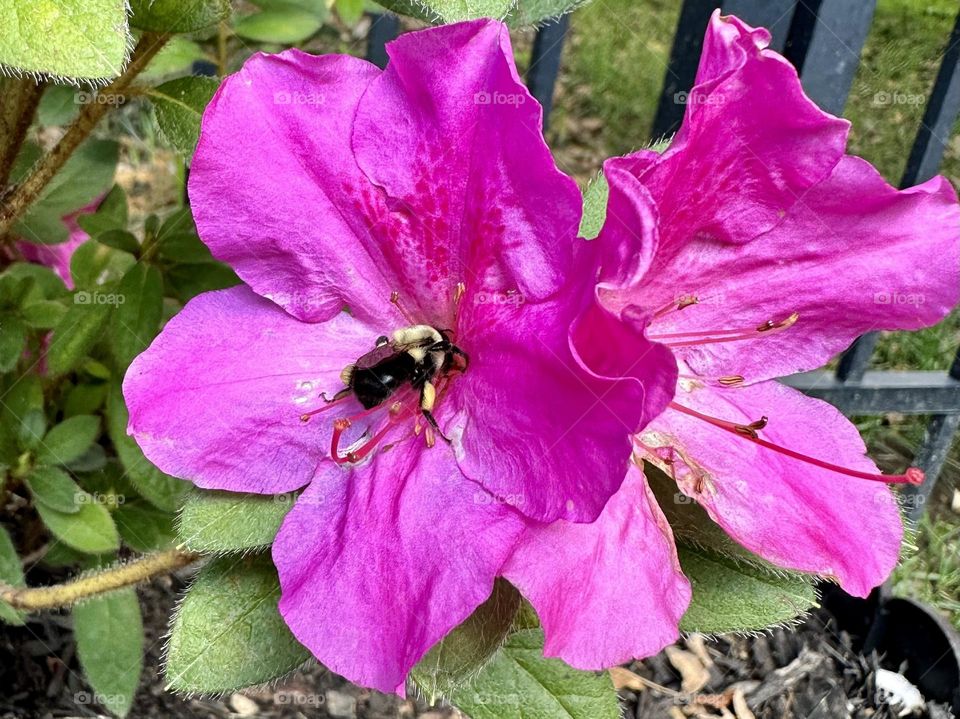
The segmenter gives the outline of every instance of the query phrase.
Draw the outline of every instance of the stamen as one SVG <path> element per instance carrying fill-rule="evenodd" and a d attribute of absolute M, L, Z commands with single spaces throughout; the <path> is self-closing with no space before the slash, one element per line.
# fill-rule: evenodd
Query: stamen
<path fill-rule="evenodd" d="M 694 295 L 684 295 L 660 308 L 653 313 L 653 319 L 661 317 L 673 311 L 678 311 L 695 304 L 699 303 L 699 299 Z"/>
<path fill-rule="evenodd" d="M 779 321 L 770 320 L 754 328 L 746 328 L 723 330 L 706 330 L 648 335 L 649 339 L 665 344 L 670 347 L 680 347 L 756 339 L 758 334 L 773 334 L 787 329 L 793 326 L 799 319 L 799 314 L 795 312 L 783 320 Z"/>
<path fill-rule="evenodd" d="M 412 325 L 418 324 L 413 318 L 412 314 L 408 310 L 401 302 L 399 291 L 395 290 L 391 293 L 390 302 L 395 305 L 403 317 Z"/>
<path fill-rule="evenodd" d="M 765 427 L 767 423 L 766 417 L 746 425 L 715 418 L 674 402 L 670 402 L 670 408 L 706 422 L 773 451 L 814 466 L 851 477 L 890 484 L 922 484 L 925 474 L 919 468 L 911 467 L 902 475 L 889 475 L 861 472 L 830 463 L 773 443 L 759 437 L 757 432 Z"/>
<path fill-rule="evenodd" d="M 455 289 L 454 298 L 454 304 L 458 306 L 465 293 L 465 282 L 458 282 Z"/>
<path fill-rule="evenodd" d="M 718 383 L 724 386 L 736 386 L 742 384 L 745 380 L 744 376 L 738 375 L 732 375 L 719 378 Z"/>
<path fill-rule="evenodd" d="M 326 404 L 319 408 L 300 415 L 301 422 L 308 422 L 311 417 L 326 411 L 340 404 L 349 398 L 349 394 L 338 399 L 328 400 L 325 393 L 321 393 L 321 397 Z"/>
<path fill-rule="evenodd" d="M 745 378 L 740 375 L 725 376 L 717 378 L 713 378 L 690 374 L 679 374 L 678 379 L 690 380 L 690 381 L 703 383 L 714 382 L 726 387 L 731 387 L 740 385 L 745 382 Z"/>

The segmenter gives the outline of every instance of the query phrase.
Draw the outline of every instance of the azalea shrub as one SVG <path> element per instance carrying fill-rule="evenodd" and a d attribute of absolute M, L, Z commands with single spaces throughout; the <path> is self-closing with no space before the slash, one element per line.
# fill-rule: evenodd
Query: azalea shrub
<path fill-rule="evenodd" d="M 390 9 L 427 21 L 390 44 L 385 70 L 347 54 L 319 54 L 297 48 L 327 25 L 343 30 L 362 20 L 363 2 L 266 2 L 234 15 L 226 2 L 130 2 L 101 1 L 62 21 L 63 48 L 47 56 L 29 41 L 0 43 L 0 63 L 44 77 L 3 77 L 0 236 L 0 467 L 5 500 L 0 546 L 0 618 L 17 625 L 31 612 L 70 606 L 80 662 L 98 701 L 117 716 L 128 713 L 142 667 L 142 622 L 134 584 L 189 566 L 194 576 L 171 619 L 164 675 L 171 692 L 217 694 L 274 681 L 312 660 L 372 690 L 448 701 L 475 719 L 560 715 L 588 719 L 620 716 L 608 668 L 655 654 L 686 632 L 745 632 L 790 622 L 817 604 L 816 581 L 828 580 L 861 597 L 890 576 L 904 533 L 893 485 L 922 481 L 920 470 L 881 475 L 852 424 L 833 408 L 785 386 L 776 378 L 822 366 L 865 331 L 929 327 L 950 312 L 960 293 L 960 206 L 943 177 L 900 191 L 846 149 L 848 122 L 825 113 L 804 95 L 794 67 L 768 47 L 769 32 L 714 13 L 682 126 L 674 137 L 606 163 L 584 191 L 556 165 L 542 133 L 542 111 L 516 72 L 510 30 L 572 9 L 562 2 L 388 2 Z M 162 136 L 189 167 L 182 207 L 136 221 L 115 175 L 119 147 L 100 120 L 130 101 L 151 103 Z M 74 40 L 93 27 L 104 37 L 96 55 L 80 52 Z M 919 290 L 923 302 L 890 305 L 875 298 Z M 42 130 L 51 117 L 67 127 L 54 143 Z M 50 585 L 27 588 L 24 565 Z M 187 74 L 199 60 L 215 77 Z"/>

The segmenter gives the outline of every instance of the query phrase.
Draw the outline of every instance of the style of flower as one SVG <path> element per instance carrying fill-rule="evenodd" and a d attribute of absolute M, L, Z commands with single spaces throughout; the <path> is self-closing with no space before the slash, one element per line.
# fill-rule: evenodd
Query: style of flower
<path fill-rule="evenodd" d="M 575 183 L 556 168 L 541 134 L 541 109 L 517 77 L 506 27 L 495 21 L 477 21 L 406 34 L 390 45 L 386 71 L 349 56 L 312 56 L 296 50 L 252 57 L 239 73 L 226 79 L 205 112 L 188 188 L 199 234 L 217 258 L 231 265 L 246 285 L 198 296 L 168 323 L 151 347 L 132 363 L 124 383 L 131 433 L 158 468 L 205 488 L 270 494 L 305 488 L 283 523 L 272 549 L 281 584 L 280 611 L 297 638 L 327 667 L 362 685 L 399 692 L 414 662 L 485 600 L 528 521 L 592 522 L 622 483 L 632 448 L 631 435 L 664 409 L 673 396 L 677 369 L 670 352 L 614 318 L 596 303 L 595 291 L 603 245 L 576 239 L 582 202 Z M 630 349 L 629 363 L 600 351 L 609 341 Z"/>
<path fill-rule="evenodd" d="M 890 574 L 898 557 L 903 532 L 897 504 L 886 483 L 919 482 L 923 474 L 915 468 L 900 476 L 883 476 L 867 456 L 857 429 L 833 407 L 779 383 L 774 378 L 822 366 L 861 334 L 874 330 L 915 330 L 938 322 L 957 303 L 960 289 L 960 212 L 955 191 L 942 176 L 901 192 L 887 184 L 869 163 L 845 153 L 848 123 L 822 112 L 804 94 L 793 66 L 768 48 L 770 33 L 717 13 L 711 18 L 695 86 L 690 93 L 683 125 L 662 155 L 649 150 L 606 161 L 604 171 L 610 190 L 606 222 L 598 238 L 607 254 L 599 296 L 627 324 L 641 324 L 651 339 L 671 349 L 680 368 L 676 396 L 666 411 L 635 436 L 636 458 L 660 467 L 738 543 L 778 566 L 833 578 L 850 593 L 863 597 Z M 537 608 L 547 637 L 546 651 L 577 667 L 595 669 L 651 654 L 673 641 L 691 593 L 676 559 L 671 531 L 637 465 L 596 523 L 531 526 L 503 572 Z M 604 348 L 620 357 L 623 349 L 608 343 Z"/>

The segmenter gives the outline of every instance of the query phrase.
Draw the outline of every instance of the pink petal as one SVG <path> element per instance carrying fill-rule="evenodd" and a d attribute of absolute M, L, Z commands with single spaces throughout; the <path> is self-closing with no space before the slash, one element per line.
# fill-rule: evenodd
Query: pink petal
<path fill-rule="evenodd" d="M 541 109 L 522 83 L 514 65 L 507 27 L 496 21 L 481 20 L 408 33 L 389 45 L 390 62 L 382 76 L 373 81 L 360 102 L 352 141 L 358 161 L 373 183 L 383 188 L 391 200 L 391 208 L 411 229 L 403 241 L 382 248 L 401 275 L 412 279 L 406 291 L 428 321 L 448 321 L 430 314 L 430 307 L 449 306 L 457 282 L 463 282 L 471 294 L 516 291 L 529 301 L 546 298 L 565 282 L 581 213 L 581 198 L 574 181 L 557 169 L 541 133 Z"/>
<path fill-rule="evenodd" d="M 661 217 L 661 235 L 668 248 L 677 248 L 698 237 L 710 237 L 720 242 L 743 243 L 778 224 L 786 211 L 802 198 L 806 190 L 827 176 L 843 155 L 849 123 L 821 111 L 803 92 L 795 68 L 781 56 L 767 48 L 770 33 L 749 27 L 733 16 L 724 17 L 715 11 L 708 26 L 695 87 L 689 92 L 684 123 L 660 161 L 641 176 L 658 205 Z"/>
<path fill-rule="evenodd" d="M 612 497 L 598 519 L 592 524 L 557 523 L 529 526 L 502 573 L 535 606 L 545 630 L 545 655 L 559 657 L 574 667 L 591 670 L 602 669 L 637 658 L 653 655 L 678 638 L 678 624 L 691 599 L 691 587 L 680 570 L 671 530 L 640 470 L 632 464 L 619 492 Z"/>
<path fill-rule="evenodd" d="M 276 301 L 297 318 L 314 321 L 327 319 L 339 313 L 346 303 L 358 318 L 371 319 L 386 329 L 405 324 L 388 301 L 397 284 L 382 259 L 380 245 L 396 242 L 398 225 L 392 220 L 381 197 L 360 172 L 349 143 L 358 99 L 379 71 L 367 62 L 344 56 L 314 56 L 293 49 L 276 55 L 254 54 L 239 72 L 225 79 L 204 114 L 200 139 L 191 168 L 189 191 L 199 234 L 217 258 L 229 264 L 254 291 Z"/>
<path fill-rule="evenodd" d="M 663 316 L 651 329 L 652 336 L 678 332 L 702 332 L 742 328 L 749 332 L 770 319 L 777 323 L 798 312 L 799 318 L 795 325 L 782 332 L 752 333 L 755 339 L 714 344 L 697 344 L 677 349 L 677 355 L 696 372 L 711 377 L 740 374 L 753 381 L 816 368 L 847 347 L 859 335 L 870 330 L 917 329 L 940 321 L 960 299 L 960 214 L 955 191 L 943 177 L 916 187 L 897 192 L 865 160 L 847 156 L 828 179 L 810 190 L 775 229 L 745 244 L 732 244 L 707 237 L 689 237 L 682 247 L 665 248 L 665 239 L 646 279 L 629 294 L 635 299 L 642 296 L 645 307 L 654 307 L 681 293 L 698 294 L 701 303 Z"/>
<path fill-rule="evenodd" d="M 823 469 L 784 455 L 670 408 L 638 436 L 642 446 L 660 448 L 646 457 L 677 478 L 681 491 L 697 500 L 717 523 L 746 548 L 773 563 L 788 568 L 833 577 L 849 592 L 862 597 L 885 580 L 897 562 L 903 530 L 896 502 L 887 485 Z M 769 422 L 759 435 L 767 441 L 860 472 L 877 473 L 854 426 L 833 407 L 772 381 L 734 389 L 715 389 L 699 386 L 678 393 L 677 403 L 712 417 L 747 424 L 767 415 Z"/>
<path fill-rule="evenodd" d="M 501 503 L 491 503 L 488 495 L 461 476 L 451 451 L 442 444 L 426 450 L 420 440 L 407 442 L 379 456 L 372 462 L 347 472 L 328 464 L 299 499 L 285 519 L 272 549 L 282 588 L 280 611 L 296 637 L 328 668 L 363 686 L 402 693 L 404 680 L 418 659 L 489 596 L 496 576 L 523 526 L 517 514 Z"/>
<path fill-rule="evenodd" d="M 68 289 L 73 289 L 73 282 L 70 270 L 70 264 L 73 253 L 78 247 L 89 239 L 89 235 L 79 227 L 76 220 L 79 215 L 95 212 L 102 198 L 97 198 L 94 202 L 83 208 L 67 215 L 62 218 L 69 232 L 67 240 L 57 244 L 42 244 L 25 241 L 17 241 L 16 246 L 26 261 L 43 265 L 54 271 L 63 281 Z"/>
<path fill-rule="evenodd" d="M 324 405 L 319 393 L 333 394 L 342 387 L 339 371 L 373 346 L 377 333 L 343 312 L 323 324 L 302 323 L 241 285 L 230 289 L 199 295 L 171 320 L 151 346 L 130 365 L 122 388 L 130 413 L 129 433 L 137 440 L 147 457 L 163 471 L 189 480 L 204 488 L 271 494 L 291 490 L 306 485 L 330 450 L 331 423 L 323 421 L 323 414 L 304 424 L 299 416 Z"/>
<path fill-rule="evenodd" d="M 591 285 L 588 256 L 596 245 L 582 243 L 582 275 L 551 300 L 483 305 L 479 310 L 464 308 L 479 317 L 468 326 L 472 361 L 466 374 L 454 385 L 449 402 L 458 413 L 448 430 L 461 437 L 462 451 L 457 457 L 463 472 L 534 520 L 593 521 L 622 483 L 631 452 L 630 436 L 663 410 L 673 396 L 677 372 L 675 360 L 667 348 L 651 342 L 594 302 L 583 313 L 571 301 Z"/>

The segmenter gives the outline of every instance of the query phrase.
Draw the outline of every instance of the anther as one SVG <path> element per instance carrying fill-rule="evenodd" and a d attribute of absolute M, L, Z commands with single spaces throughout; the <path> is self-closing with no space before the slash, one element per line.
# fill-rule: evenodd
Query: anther
<path fill-rule="evenodd" d="M 744 376 L 738 375 L 727 376 L 721 377 L 716 381 L 723 386 L 736 386 L 742 384 L 745 380 Z"/>

